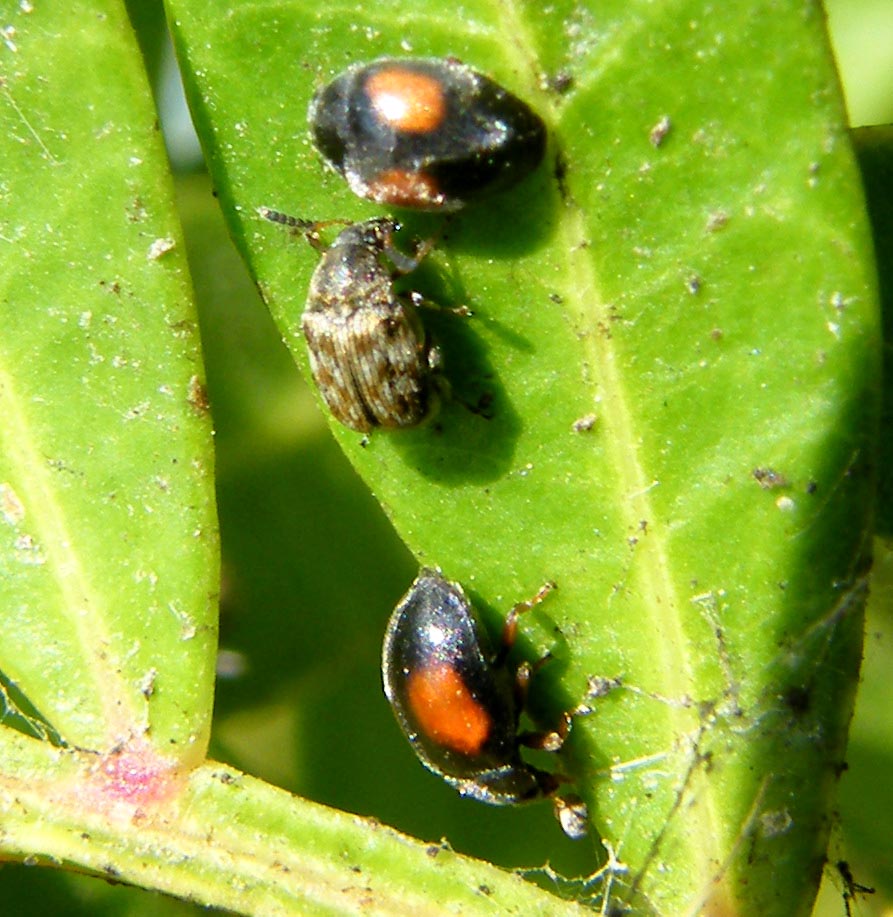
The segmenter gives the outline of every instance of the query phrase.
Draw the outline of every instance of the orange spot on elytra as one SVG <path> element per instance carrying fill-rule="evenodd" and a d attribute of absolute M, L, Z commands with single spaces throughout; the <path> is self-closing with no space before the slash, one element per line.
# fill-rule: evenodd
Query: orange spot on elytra
<path fill-rule="evenodd" d="M 420 729 L 430 738 L 442 746 L 454 751 L 468 755 L 478 754 L 490 734 L 491 720 L 489 715 L 468 689 L 461 677 L 454 668 L 446 664 L 438 664 L 414 671 L 408 679 L 407 690 L 409 703 Z"/>
<path fill-rule="evenodd" d="M 368 197 L 376 201 L 401 206 L 417 207 L 421 206 L 442 207 L 444 198 L 435 179 L 424 173 L 394 169 L 381 172 L 369 185 Z"/>
<path fill-rule="evenodd" d="M 435 77 L 410 71 L 399 66 L 376 71 L 368 79 L 365 85 L 366 93 L 381 121 L 397 130 L 415 133 L 430 133 L 441 125 L 446 115 L 446 103 L 441 82 Z"/>

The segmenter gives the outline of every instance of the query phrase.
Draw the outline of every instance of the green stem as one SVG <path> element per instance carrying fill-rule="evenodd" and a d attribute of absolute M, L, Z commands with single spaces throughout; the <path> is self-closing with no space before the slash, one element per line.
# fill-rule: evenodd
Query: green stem
<path fill-rule="evenodd" d="M 242 914 L 307 915 L 361 912 L 367 914 L 583 914 L 582 907 L 556 898 L 518 876 L 455 853 L 440 844 L 424 844 L 367 819 L 342 813 L 298 798 L 226 766 L 210 761 L 182 775 L 166 775 L 164 792 L 144 784 L 121 793 L 121 771 L 114 771 L 118 782 L 108 781 L 110 758 L 51 746 L 4 728 L 0 732 L 0 802 L 3 826 L 3 848 L 7 858 L 64 865 Z"/>

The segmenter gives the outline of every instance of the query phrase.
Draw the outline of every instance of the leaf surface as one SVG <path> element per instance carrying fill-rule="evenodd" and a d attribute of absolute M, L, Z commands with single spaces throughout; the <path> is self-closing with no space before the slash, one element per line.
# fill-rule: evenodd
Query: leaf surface
<path fill-rule="evenodd" d="M 312 219 L 360 219 L 382 210 L 352 198 L 340 179 L 324 168 L 306 136 L 305 112 L 313 91 L 352 62 L 388 55 L 454 55 L 503 82 L 545 116 L 553 136 L 547 165 L 517 189 L 469 209 L 451 221 L 407 215 L 407 236 L 444 232 L 437 250 L 411 282 L 437 302 L 469 305 L 474 318 L 424 317 L 441 348 L 455 397 L 428 428 L 370 437 L 332 429 L 416 556 L 466 584 L 491 620 L 551 578 L 560 589 L 524 624 L 531 656 L 548 649 L 557 662 L 543 671 L 546 716 L 581 699 L 590 676 L 623 679 L 576 728 L 567 764 L 589 802 L 596 830 L 619 858 L 609 896 L 655 912 L 807 913 L 823 865 L 829 799 L 841 762 L 858 665 L 879 382 L 879 332 L 870 236 L 819 4 L 790 1 L 719 12 L 697 3 L 466 4 L 449 16 L 433 3 L 386 3 L 364 8 L 277 2 L 240 6 L 213 18 L 193 0 L 169 0 L 168 9 L 198 126 L 232 230 L 298 363 L 307 368 L 299 320 L 316 253 L 256 216 L 263 205 Z M 491 400 L 491 419 L 466 409 L 483 396 Z"/>
<path fill-rule="evenodd" d="M 164 153 L 144 72 L 123 7 L 107 2 L 17 7 L 9 20 L 9 39 L 0 51 L 0 105 L 4 208 L 0 221 L 0 310 L 3 330 L 0 354 L 0 670 L 33 710 L 35 729 L 72 745 L 104 753 L 147 735 L 150 746 L 181 763 L 203 759 L 209 734 L 216 641 L 217 545 L 209 416 L 204 401 L 197 326 Z"/>

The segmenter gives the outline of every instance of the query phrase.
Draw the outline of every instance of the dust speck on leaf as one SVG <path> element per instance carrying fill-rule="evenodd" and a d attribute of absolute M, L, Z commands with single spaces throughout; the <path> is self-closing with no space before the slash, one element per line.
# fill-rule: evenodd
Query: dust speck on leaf
<path fill-rule="evenodd" d="M 722 229 L 729 222 L 729 215 L 721 209 L 708 215 L 705 230 L 709 233 L 713 233 Z"/>
<path fill-rule="evenodd" d="M 569 92 L 573 87 L 575 80 L 573 74 L 566 70 L 562 69 L 550 74 L 545 74 L 541 77 L 540 84 L 543 89 L 560 96 Z"/>
<path fill-rule="evenodd" d="M 131 222 L 140 222 L 145 219 L 147 215 L 147 211 L 141 199 L 138 195 L 133 201 L 128 217 Z"/>
<path fill-rule="evenodd" d="M 194 619 L 188 614 L 180 611 L 172 601 L 167 607 L 178 621 L 181 628 L 180 635 L 180 639 L 185 641 L 193 639 L 198 631 Z"/>
<path fill-rule="evenodd" d="M 14 544 L 17 559 L 21 564 L 37 566 L 42 565 L 46 563 L 46 559 L 40 546 L 30 535 L 23 535 L 16 539 Z"/>
<path fill-rule="evenodd" d="M 157 260 L 175 248 L 176 244 L 172 238 L 158 238 L 150 245 L 146 256 L 149 261 Z"/>
<path fill-rule="evenodd" d="M 139 690 L 147 700 L 154 694 L 155 688 L 155 683 L 158 675 L 158 671 L 155 667 L 151 667 L 143 676 L 139 683 Z"/>
<path fill-rule="evenodd" d="M 127 410 L 124 414 L 124 420 L 131 420 L 139 418 L 148 412 L 150 405 L 148 401 L 145 401 Z"/>
<path fill-rule="evenodd" d="M 4 482 L 0 484 L 0 513 L 8 524 L 16 526 L 24 520 L 25 516 L 25 509 L 22 502 L 10 484 Z"/>
<path fill-rule="evenodd" d="M 18 47 L 13 39 L 16 33 L 15 27 L 10 25 L 0 28 L 0 33 L 6 46 L 11 52 L 15 53 L 18 51 Z"/>
<path fill-rule="evenodd" d="M 764 836 L 769 837 L 774 837 L 784 833 L 792 826 L 793 822 L 789 812 L 783 809 L 775 811 L 763 813 L 760 817 L 760 823 Z"/>
<path fill-rule="evenodd" d="M 663 115 L 651 129 L 649 135 L 649 141 L 655 148 L 660 147 L 670 132 L 672 127 L 671 121 L 668 115 Z"/>
<path fill-rule="evenodd" d="M 789 482 L 785 476 L 774 469 L 770 467 L 755 467 L 752 472 L 754 478 L 763 489 L 771 489 L 789 486 Z"/>
<path fill-rule="evenodd" d="M 187 402 L 197 411 L 203 413 L 209 411 L 210 405 L 207 390 L 201 379 L 196 374 L 189 378 L 188 387 Z"/>
<path fill-rule="evenodd" d="M 577 419 L 572 425 L 572 432 L 579 433 L 588 432 L 592 430 L 596 424 L 597 420 L 597 414 L 591 413 Z"/>

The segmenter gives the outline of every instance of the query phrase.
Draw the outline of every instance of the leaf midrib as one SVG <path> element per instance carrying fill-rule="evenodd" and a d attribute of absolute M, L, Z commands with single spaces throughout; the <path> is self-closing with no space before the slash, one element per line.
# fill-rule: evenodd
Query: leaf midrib
<path fill-rule="evenodd" d="M 639 596 L 638 608 L 648 619 L 641 631 L 653 635 L 651 651 L 663 695 L 668 698 L 697 697 L 692 657 L 682 615 L 682 608 L 670 569 L 666 532 L 658 522 L 648 495 L 660 482 L 648 476 L 636 446 L 634 406 L 630 402 L 612 336 L 599 333 L 599 325 L 607 327 L 611 320 L 598 284 L 583 213 L 569 200 L 560 217 L 559 243 L 565 258 L 565 276 L 576 279 L 569 287 L 566 305 L 577 327 L 592 332 L 577 336 L 586 352 L 582 363 L 592 368 L 582 383 L 592 390 L 593 413 L 597 414 L 614 486 L 616 517 L 627 520 L 626 531 L 636 531 L 640 520 L 648 520 L 648 534 L 637 543 L 629 591 Z M 700 866 L 702 888 L 706 887 L 713 873 L 709 865 L 719 857 L 717 840 L 722 836 L 715 798 L 708 785 L 701 804 L 690 813 L 686 837 L 689 848 L 688 862 Z M 496 18 L 514 40 L 503 45 L 517 72 L 530 74 L 531 84 L 542 71 L 532 29 L 527 28 L 523 7 L 514 2 L 493 5 Z M 659 704 L 665 715 L 668 747 L 678 747 L 682 736 L 697 734 L 699 725 L 694 712 L 683 704 Z M 539 90 L 540 106 L 549 112 L 550 124 L 559 125 L 562 120 L 551 96 Z M 606 475 L 605 466 L 593 468 L 593 479 Z"/>
<path fill-rule="evenodd" d="M 609 462 L 591 470 L 594 480 L 609 475 L 614 481 L 615 517 L 624 520 L 623 531 L 638 531 L 641 520 L 647 520 L 647 533 L 638 539 L 626 592 L 637 597 L 634 604 L 641 617 L 636 630 L 642 640 L 651 635 L 650 659 L 661 694 L 666 698 L 688 698 L 697 696 L 692 654 L 683 619 L 682 602 L 676 590 L 667 549 L 667 533 L 653 507 L 649 493 L 662 482 L 648 475 L 637 448 L 635 408 L 625 385 L 614 336 L 600 333 L 599 326 L 609 326 L 610 316 L 596 276 L 583 214 L 572 202 L 564 210 L 561 227 L 566 276 L 574 278 L 565 303 L 577 327 L 589 330 L 578 336 L 585 353 L 581 362 L 591 368 L 582 384 L 591 389 L 593 410 L 598 415 L 602 442 Z M 718 839 L 723 835 L 713 796 L 708 787 L 699 806 L 687 814 L 688 863 L 700 865 L 702 883 L 706 884 L 712 874 L 709 864 L 718 858 Z M 655 703 L 664 712 L 667 746 L 679 748 L 680 737 L 697 734 L 698 722 L 693 709 L 682 703 Z"/>

